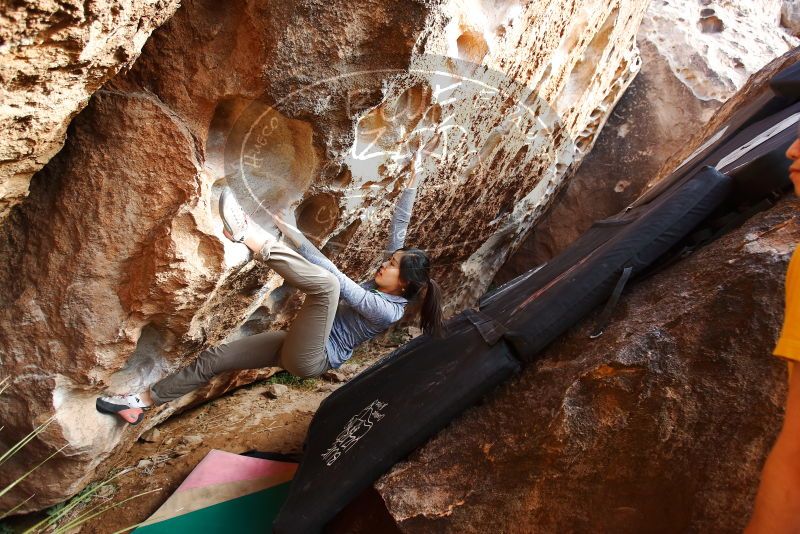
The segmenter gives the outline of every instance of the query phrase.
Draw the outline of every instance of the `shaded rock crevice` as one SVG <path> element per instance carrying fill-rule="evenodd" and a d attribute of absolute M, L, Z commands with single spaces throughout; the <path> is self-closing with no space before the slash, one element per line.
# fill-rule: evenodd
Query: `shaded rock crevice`
<path fill-rule="evenodd" d="M 686 25 L 688 14 L 701 12 L 701 8 L 694 2 L 654 2 L 649 6 L 636 37 L 637 46 L 641 52 L 641 69 L 622 98 L 616 103 L 592 149 L 570 180 L 560 183 L 555 193 L 557 197 L 499 269 L 491 285 L 498 286 L 534 265 L 539 265 L 553 258 L 583 233 L 595 221 L 619 212 L 632 202 L 658 176 L 673 169 L 680 161 L 672 155 L 696 144 L 685 142 L 702 132 L 707 121 L 722 114 L 720 106 L 747 82 L 748 78 L 776 57 L 785 53 L 800 42 L 775 23 L 776 2 L 767 2 L 764 10 L 754 15 L 750 14 L 751 7 L 722 1 L 713 4 L 734 21 L 727 30 L 704 36 Z M 758 36 L 758 43 L 744 55 L 740 43 L 744 34 Z M 710 63 L 709 57 L 720 57 L 720 61 Z M 731 65 L 740 65 L 732 76 Z M 691 84 L 684 79 L 689 73 L 692 77 Z"/>

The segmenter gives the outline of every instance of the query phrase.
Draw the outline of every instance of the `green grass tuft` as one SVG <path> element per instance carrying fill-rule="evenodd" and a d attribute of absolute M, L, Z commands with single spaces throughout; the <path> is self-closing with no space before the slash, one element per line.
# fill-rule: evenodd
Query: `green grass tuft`
<path fill-rule="evenodd" d="M 286 371 L 280 371 L 266 380 L 266 384 L 282 384 L 293 388 L 307 390 L 311 390 L 317 387 L 319 380 L 316 378 L 304 378 L 298 377 Z"/>

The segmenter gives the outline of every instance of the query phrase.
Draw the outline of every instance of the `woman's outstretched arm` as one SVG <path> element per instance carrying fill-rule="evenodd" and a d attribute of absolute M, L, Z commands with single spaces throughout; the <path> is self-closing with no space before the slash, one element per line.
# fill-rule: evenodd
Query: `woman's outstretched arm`
<path fill-rule="evenodd" d="M 390 228 L 389 242 L 385 253 L 390 256 L 398 249 L 403 247 L 409 223 L 412 215 L 417 189 L 416 187 L 408 187 L 402 191 L 398 200 L 395 206 Z"/>
<path fill-rule="evenodd" d="M 395 206 L 390 228 L 389 242 L 385 254 L 388 259 L 396 250 L 404 246 L 408 226 L 411 218 L 418 185 L 421 181 L 423 173 L 417 172 L 417 168 L 421 166 L 424 155 L 432 152 L 438 144 L 440 136 L 436 134 L 423 146 L 419 149 L 410 163 L 409 174 L 405 188 L 401 193 Z"/>
<path fill-rule="evenodd" d="M 380 296 L 375 289 L 374 278 L 361 285 L 355 282 L 343 273 L 299 231 L 291 213 L 285 212 L 280 214 L 272 214 L 275 223 L 282 232 L 297 248 L 298 252 L 309 261 L 327 270 L 336 276 L 340 283 L 340 296 L 362 315 L 374 322 L 395 322 L 403 316 L 404 308 L 399 304 L 390 302 Z M 390 229 L 389 248 L 388 252 L 389 256 L 398 248 L 402 247 L 410 220 L 420 176 L 415 170 L 426 150 L 432 150 L 438 142 L 440 134 L 436 134 L 427 144 L 420 148 L 411 163 L 409 177 L 407 184 L 395 206 Z"/>

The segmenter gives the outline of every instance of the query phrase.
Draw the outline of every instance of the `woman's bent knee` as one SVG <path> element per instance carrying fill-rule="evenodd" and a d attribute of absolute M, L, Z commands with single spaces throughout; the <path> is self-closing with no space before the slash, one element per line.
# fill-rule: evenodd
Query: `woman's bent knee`
<path fill-rule="evenodd" d="M 294 361 L 291 359 L 284 358 L 282 362 L 282 368 L 292 374 L 301 378 L 314 378 L 319 376 L 328 369 L 327 361 L 323 355 L 321 359 L 317 358 L 313 358 L 308 361 Z"/>
<path fill-rule="evenodd" d="M 327 285 L 328 291 L 338 296 L 340 292 L 340 283 L 337 277 L 333 274 L 329 272 L 328 275 L 329 280 Z"/>
<path fill-rule="evenodd" d="M 312 277 L 307 278 L 303 286 L 298 288 L 307 294 L 322 295 L 339 294 L 340 286 L 339 282 L 335 275 L 321 268 L 320 267 L 320 272 Z"/>

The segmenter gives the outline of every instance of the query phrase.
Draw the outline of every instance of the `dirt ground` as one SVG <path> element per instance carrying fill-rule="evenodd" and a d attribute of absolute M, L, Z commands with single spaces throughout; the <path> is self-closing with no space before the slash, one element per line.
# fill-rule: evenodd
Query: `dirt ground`
<path fill-rule="evenodd" d="M 131 471 L 114 480 L 114 491 L 103 497 L 112 502 L 118 502 L 143 492 L 156 491 L 136 498 L 84 525 L 81 533 L 108 534 L 141 523 L 155 511 L 211 449 L 240 453 L 254 449 L 264 451 L 287 453 L 300 452 L 307 428 L 319 404 L 338 384 L 320 381 L 313 390 L 303 386 L 292 386 L 287 393 L 276 399 L 268 399 L 265 394 L 270 384 L 262 382 L 251 385 L 170 419 L 156 427 L 157 431 L 151 442 L 139 440 L 127 454 L 128 465 L 119 467 L 133 467 Z"/>
<path fill-rule="evenodd" d="M 125 471 L 60 522 L 61 526 L 93 506 L 114 504 L 131 499 L 83 524 L 78 531 L 84 534 L 107 534 L 127 531 L 149 518 L 212 448 L 237 453 L 253 450 L 292 454 L 301 452 L 307 429 L 320 403 L 333 391 L 377 360 L 415 335 L 403 328 L 363 344 L 357 348 L 352 359 L 338 370 L 338 376 L 306 380 L 298 380 L 285 373 L 268 380 L 254 383 L 169 419 L 147 432 L 111 468 L 112 472 Z M 285 384 L 289 389 L 272 399 L 269 393 L 274 382 Z M 15 525 L 2 525 L 6 532 L 16 532 L 21 525 L 35 518 L 29 517 L 27 521 L 19 517 Z"/>

